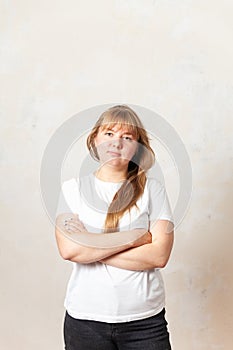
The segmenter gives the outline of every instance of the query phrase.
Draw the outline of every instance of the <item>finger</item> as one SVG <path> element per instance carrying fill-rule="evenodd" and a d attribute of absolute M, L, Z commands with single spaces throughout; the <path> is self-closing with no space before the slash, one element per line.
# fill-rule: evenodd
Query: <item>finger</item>
<path fill-rule="evenodd" d="M 77 232 L 81 232 L 86 231 L 86 229 L 82 223 L 78 222 L 74 222 L 70 220 L 71 221 L 65 221 L 64 224 L 64 228 L 68 231 Z"/>
<path fill-rule="evenodd" d="M 73 223 L 66 223 L 64 226 L 67 228 L 69 228 L 73 230 L 79 230 L 79 231 L 83 230 L 83 227 L 81 225 Z"/>
<path fill-rule="evenodd" d="M 77 218 L 71 218 L 73 217 L 69 218 L 68 218 L 64 220 L 64 224 L 68 224 L 69 223 L 72 227 L 76 227 L 78 229 L 82 230 L 86 230 L 86 229 L 82 221 Z"/>
<path fill-rule="evenodd" d="M 70 224 L 68 225 L 74 226 L 80 228 L 84 228 L 84 227 L 83 223 L 79 220 L 74 219 L 70 218 L 69 219 L 65 219 L 64 221 L 64 225 Z"/>

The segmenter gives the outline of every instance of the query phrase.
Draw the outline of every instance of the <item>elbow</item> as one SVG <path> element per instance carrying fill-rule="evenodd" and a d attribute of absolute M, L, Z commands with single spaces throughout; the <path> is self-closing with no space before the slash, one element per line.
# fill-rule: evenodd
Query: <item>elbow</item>
<path fill-rule="evenodd" d="M 75 251 L 69 247 L 68 247 L 64 245 L 60 244 L 58 247 L 59 253 L 62 259 L 68 261 L 74 261 L 74 259 L 76 259 L 75 261 L 78 261 L 79 256 L 81 255 L 80 252 L 77 251 L 77 247 Z"/>
<path fill-rule="evenodd" d="M 87 256 L 86 258 L 85 254 L 80 254 L 82 253 L 76 254 L 72 254 L 72 252 L 68 251 L 60 251 L 60 256 L 61 256 L 63 260 L 85 264 L 89 263 L 89 261 L 87 261 Z"/>
<path fill-rule="evenodd" d="M 158 265 L 158 268 L 165 268 L 167 264 L 168 261 L 166 260 L 161 260 Z"/>
<path fill-rule="evenodd" d="M 62 259 L 68 261 L 72 261 L 73 257 L 74 258 L 70 253 L 70 252 L 63 250 L 59 250 L 59 253 Z"/>
<path fill-rule="evenodd" d="M 77 262 L 81 263 L 83 262 L 81 258 L 80 257 L 76 255 L 77 256 L 72 255 L 67 252 L 60 252 L 60 255 L 62 259 L 66 261 Z"/>
<path fill-rule="evenodd" d="M 159 268 L 165 268 L 168 262 L 169 258 L 165 257 L 161 257 L 156 263 L 156 266 L 154 267 Z"/>
<path fill-rule="evenodd" d="M 60 257 L 64 260 L 70 261 L 74 261 L 79 262 L 79 260 L 83 255 L 83 254 L 81 249 L 82 248 L 75 244 L 74 246 L 73 242 L 66 240 L 61 240 L 57 239 L 58 252 L 59 252 Z"/>

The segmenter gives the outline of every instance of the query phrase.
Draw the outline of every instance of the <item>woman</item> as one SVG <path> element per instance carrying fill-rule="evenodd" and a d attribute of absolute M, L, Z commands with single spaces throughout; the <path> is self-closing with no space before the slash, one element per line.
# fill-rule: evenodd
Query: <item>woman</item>
<path fill-rule="evenodd" d="M 120 105 L 109 108 L 102 114 L 88 136 L 87 145 L 92 157 L 100 163 L 96 172 L 78 179 L 71 179 L 63 184 L 58 209 L 56 227 L 56 237 L 59 251 L 62 257 L 73 262 L 73 271 L 68 286 L 65 301 L 66 312 L 64 326 L 65 350 L 106 350 L 117 349 L 124 350 L 131 349 L 164 350 L 171 349 L 165 316 L 165 301 L 163 281 L 159 269 L 165 266 L 169 258 L 173 243 L 173 220 L 165 188 L 156 180 L 145 175 L 154 162 L 154 154 L 149 142 L 147 134 L 137 114 L 128 105 Z"/>

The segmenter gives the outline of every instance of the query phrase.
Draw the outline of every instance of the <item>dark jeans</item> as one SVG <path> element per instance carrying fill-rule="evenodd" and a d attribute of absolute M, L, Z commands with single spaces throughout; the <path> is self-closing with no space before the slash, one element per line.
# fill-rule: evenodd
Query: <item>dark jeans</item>
<path fill-rule="evenodd" d="M 67 312 L 65 316 L 64 331 L 65 349 L 68 350 L 145 350 L 171 350 L 171 346 L 169 340 L 169 334 L 167 328 L 167 322 L 165 318 L 165 308 L 159 314 L 145 319 L 128 322 L 116 323 L 107 323 L 98 321 L 74 319 Z"/>

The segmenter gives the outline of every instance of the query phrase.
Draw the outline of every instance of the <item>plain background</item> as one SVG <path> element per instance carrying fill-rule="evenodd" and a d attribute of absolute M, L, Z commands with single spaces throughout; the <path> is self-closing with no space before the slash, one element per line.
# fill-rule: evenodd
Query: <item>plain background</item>
<path fill-rule="evenodd" d="M 63 302 L 66 285 L 70 272 L 70 264 L 59 257 L 55 244 L 53 227 L 45 212 L 41 201 L 39 177 L 41 161 L 46 144 L 59 125 L 76 113 L 96 105 L 118 102 L 141 105 L 157 112 L 169 122 L 181 137 L 189 154 L 193 169 L 193 190 L 191 203 L 183 221 L 177 230 L 175 244 L 171 259 L 164 272 L 167 295 L 167 316 L 174 350 L 231 350 L 233 341 L 232 330 L 233 303 L 232 296 L 232 182 L 233 72 L 232 26 L 233 1 L 188 0 L 184 1 L 154 0 L 115 0 L 83 1 L 71 0 L 11 1 L 1 0 L 0 5 L 1 95 L 0 99 L 1 121 L 1 149 L 0 153 L 1 191 L 1 272 L 1 302 L 0 345 L 1 349 L 35 350 L 62 349 Z"/>

